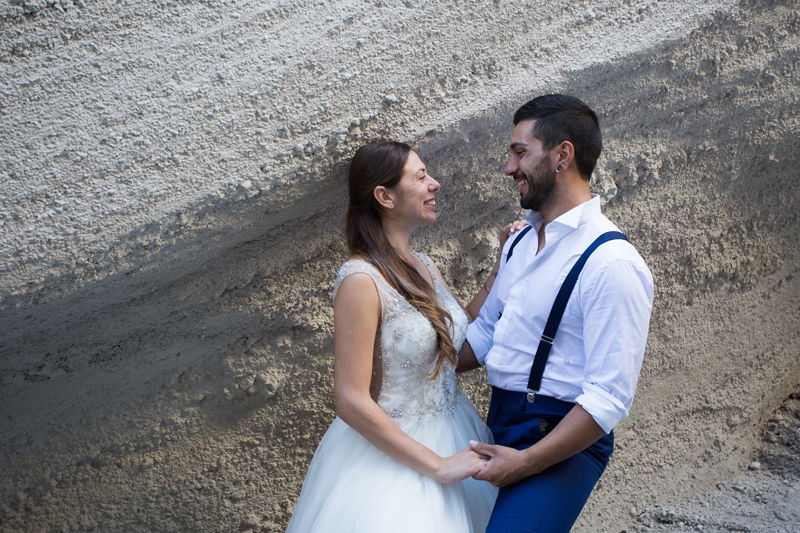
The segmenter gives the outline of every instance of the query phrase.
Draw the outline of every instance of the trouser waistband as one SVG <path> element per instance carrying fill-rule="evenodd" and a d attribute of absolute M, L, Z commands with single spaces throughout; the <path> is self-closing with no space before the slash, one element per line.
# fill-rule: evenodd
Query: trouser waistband
<path fill-rule="evenodd" d="M 546 395 L 536 394 L 535 399 L 532 403 L 527 400 L 527 393 L 519 391 L 511 391 L 492 386 L 492 396 L 491 401 L 497 408 L 506 409 L 515 407 L 522 411 L 535 412 L 544 412 L 555 415 L 566 415 L 575 405 L 575 403 L 557 399 Z"/>

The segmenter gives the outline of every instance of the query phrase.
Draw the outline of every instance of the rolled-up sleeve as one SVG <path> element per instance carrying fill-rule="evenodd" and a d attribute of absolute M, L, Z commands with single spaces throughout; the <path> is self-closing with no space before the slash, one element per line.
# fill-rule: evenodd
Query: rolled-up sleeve
<path fill-rule="evenodd" d="M 586 358 L 582 391 L 575 401 L 587 411 L 607 434 L 621 421 L 626 418 L 634 396 L 645 349 L 653 299 L 653 284 L 652 275 L 645 265 L 627 260 L 614 260 L 585 280 L 581 280 L 581 306 L 584 316 L 583 335 Z"/>

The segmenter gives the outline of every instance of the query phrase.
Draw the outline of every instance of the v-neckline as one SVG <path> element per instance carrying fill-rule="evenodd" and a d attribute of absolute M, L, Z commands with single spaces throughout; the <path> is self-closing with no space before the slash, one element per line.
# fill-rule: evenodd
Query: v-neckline
<path fill-rule="evenodd" d="M 416 251 L 411 251 L 412 255 L 421 263 L 425 271 L 430 279 L 426 279 L 427 282 L 429 282 L 434 294 L 438 298 L 438 292 L 436 286 L 435 274 L 431 270 L 426 263 L 420 256 Z M 417 272 L 422 274 L 417 268 Z"/>

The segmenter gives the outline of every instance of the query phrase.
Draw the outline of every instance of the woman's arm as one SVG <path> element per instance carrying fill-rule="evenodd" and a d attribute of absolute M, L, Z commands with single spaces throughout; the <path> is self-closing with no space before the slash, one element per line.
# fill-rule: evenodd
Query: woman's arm
<path fill-rule="evenodd" d="M 374 445 L 401 463 L 418 472 L 444 483 L 456 482 L 477 473 L 485 463 L 484 459 L 467 448 L 450 457 L 441 457 L 403 432 L 374 401 L 369 392 L 372 373 L 373 353 L 381 312 L 381 303 L 375 284 L 368 275 L 363 273 L 350 275 L 341 283 L 334 304 L 335 352 L 334 393 L 337 414 L 351 427 L 357 431 Z"/>
<path fill-rule="evenodd" d="M 467 305 L 465 306 L 465 310 L 468 316 L 470 322 L 474 321 L 478 316 L 479 312 L 489 293 L 494 282 L 496 276 L 499 271 L 502 254 L 503 241 L 500 246 L 501 253 L 500 251 L 491 270 L 484 282 Z"/>
<path fill-rule="evenodd" d="M 516 221 L 503 227 L 498 235 L 499 245 L 499 253 L 491 270 L 483 284 L 466 306 L 465 309 L 469 318 L 470 322 L 474 321 L 477 317 L 483 304 L 488 296 L 497 274 L 499 272 L 503 249 L 506 242 L 510 236 L 525 227 L 526 222 L 522 221 Z"/>

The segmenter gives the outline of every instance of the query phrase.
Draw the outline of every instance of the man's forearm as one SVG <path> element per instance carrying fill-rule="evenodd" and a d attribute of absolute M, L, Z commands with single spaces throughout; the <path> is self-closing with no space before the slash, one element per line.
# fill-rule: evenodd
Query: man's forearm
<path fill-rule="evenodd" d="M 603 436 L 605 432 L 595 421 L 591 415 L 581 406 L 576 404 L 549 434 L 532 446 L 523 451 L 529 470 L 526 475 L 536 474 L 584 450 Z"/>
<path fill-rule="evenodd" d="M 507 486 L 527 477 L 538 474 L 550 467 L 577 454 L 598 440 L 604 433 L 603 429 L 596 423 L 589 413 L 577 404 L 549 434 L 532 446 L 524 450 L 518 450 L 505 446 L 474 442 L 470 444 L 473 451 L 489 459 L 483 469 L 474 476 L 476 479 L 488 481 L 496 486 Z"/>

